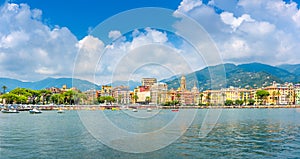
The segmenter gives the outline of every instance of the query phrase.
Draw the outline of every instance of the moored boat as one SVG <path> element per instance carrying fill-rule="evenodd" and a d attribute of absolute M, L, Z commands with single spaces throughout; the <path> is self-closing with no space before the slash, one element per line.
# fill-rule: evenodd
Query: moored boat
<path fill-rule="evenodd" d="M 4 113 L 18 113 L 20 112 L 16 109 L 2 109 L 1 112 Z"/>
<path fill-rule="evenodd" d="M 132 110 L 133 112 L 137 112 L 138 110 L 134 108 Z"/>
<path fill-rule="evenodd" d="M 170 111 L 174 112 L 178 112 L 180 110 L 178 109 L 173 109 Z"/>
<path fill-rule="evenodd" d="M 60 109 L 56 112 L 59 113 L 64 113 L 66 112 L 62 109 Z"/>
<path fill-rule="evenodd" d="M 42 111 L 35 108 L 31 109 L 33 110 L 29 110 L 29 113 L 32 114 L 38 114 L 42 113 Z"/>

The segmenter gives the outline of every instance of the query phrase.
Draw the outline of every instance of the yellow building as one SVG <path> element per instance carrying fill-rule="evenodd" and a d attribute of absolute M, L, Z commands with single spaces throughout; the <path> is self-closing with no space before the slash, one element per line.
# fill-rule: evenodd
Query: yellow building
<path fill-rule="evenodd" d="M 273 81 L 272 85 L 264 88 L 262 89 L 268 91 L 270 95 L 268 97 L 266 101 L 267 106 L 268 105 L 272 104 L 277 105 L 282 105 L 295 104 L 295 91 L 294 87 L 292 83 L 287 83 L 281 84 L 274 82 Z"/>
<path fill-rule="evenodd" d="M 101 96 L 112 96 L 112 86 L 106 85 L 102 85 L 101 88 Z"/>

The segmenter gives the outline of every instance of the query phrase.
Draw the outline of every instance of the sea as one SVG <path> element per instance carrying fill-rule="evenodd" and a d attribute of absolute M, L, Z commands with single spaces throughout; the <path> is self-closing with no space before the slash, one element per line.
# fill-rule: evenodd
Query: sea
<path fill-rule="evenodd" d="M 294 108 L 279 108 L 277 109 L 223 109 L 215 110 L 217 113 L 208 109 L 188 110 L 179 109 L 179 111 L 153 109 L 152 111 L 140 110 L 133 112 L 130 110 L 67 110 L 61 114 L 54 111 L 44 111 L 40 114 L 29 114 L 29 112 L 22 112 L 14 114 L 10 114 L 0 113 L 0 159 L 50 159 L 54 158 L 65 159 L 77 159 L 144 158 L 170 158 L 174 159 L 187 158 L 287 158 L 300 158 L 300 109 Z M 128 136 L 121 134 L 127 132 Z M 173 125 L 173 128 L 167 129 Z"/>

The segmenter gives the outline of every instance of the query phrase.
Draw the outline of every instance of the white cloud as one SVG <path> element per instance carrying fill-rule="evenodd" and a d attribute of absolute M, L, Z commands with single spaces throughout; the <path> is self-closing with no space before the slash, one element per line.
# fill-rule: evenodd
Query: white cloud
<path fill-rule="evenodd" d="M 77 39 L 67 28 L 58 26 L 53 29 L 42 23 L 41 19 L 42 15 L 42 11 L 37 9 L 32 9 L 26 4 L 20 4 L 6 3 L 0 7 L 0 46 L 1 58 L 0 63 L 1 67 L 0 70 L 3 76 L 25 80 L 36 80 L 50 76 L 71 76 L 73 61 L 77 52 L 76 47 Z"/>
<path fill-rule="evenodd" d="M 75 70 L 79 78 L 87 79 L 93 81 L 94 75 L 98 77 L 96 83 L 109 83 L 114 72 L 120 71 L 115 78 L 128 78 L 128 72 L 135 74 L 134 77 L 142 77 L 151 74 L 162 77 L 161 73 L 168 74 L 166 67 L 175 70 L 168 72 L 177 73 L 191 69 L 198 69 L 205 63 L 197 52 L 186 42 L 178 44 L 169 38 L 169 33 L 159 30 L 148 28 L 133 31 L 128 39 L 117 30 L 113 30 L 106 35 L 114 41 L 112 44 L 106 45 L 98 38 L 94 36 L 87 36 L 78 41 L 68 28 L 57 26 L 53 28 L 46 25 L 42 22 L 42 11 L 38 9 L 32 9 L 26 4 L 19 4 L 7 3 L 0 8 L 0 76 L 29 80 L 35 80 L 51 76 L 71 76 L 76 55 Z M 183 0 L 175 13 L 184 13 L 198 22 L 212 37 L 220 51 L 220 55 L 227 61 L 238 63 L 257 61 L 276 65 L 282 63 L 300 63 L 300 54 L 295 52 L 300 49 L 300 13 L 296 2 L 285 2 L 281 0 L 250 0 L 230 1 L 230 6 L 221 0 L 213 0 L 206 4 L 200 0 Z M 153 67 L 145 68 L 142 63 L 149 63 L 152 59 L 156 63 Z M 183 23 L 177 29 L 187 29 L 191 27 Z M 159 68 L 163 71 L 150 71 Z M 136 68 L 144 71 L 134 72 Z M 192 30 L 185 30 L 192 35 Z"/>
<path fill-rule="evenodd" d="M 108 37 L 112 39 L 113 40 L 115 40 L 122 36 L 121 32 L 116 30 L 112 30 L 114 31 L 110 31 Z"/>
<path fill-rule="evenodd" d="M 292 18 L 299 28 L 300 26 L 300 10 L 298 10 L 298 12 L 292 16 Z"/>
<path fill-rule="evenodd" d="M 193 9 L 202 5 L 202 1 L 200 0 L 184 0 L 180 3 L 180 7 L 179 5 L 178 10 L 181 12 L 188 12 Z"/>
<path fill-rule="evenodd" d="M 196 20 L 208 32 L 215 42 L 220 51 L 221 56 L 227 61 L 238 63 L 241 63 L 257 61 L 275 65 L 285 63 L 299 63 L 300 55 L 295 50 L 300 50 L 300 31 L 299 27 L 300 21 L 300 12 L 295 1 L 287 2 L 280 0 L 268 0 L 264 1 L 258 0 L 241 0 L 237 2 L 232 2 L 230 6 L 223 4 L 226 3 L 219 0 L 214 0 L 200 6 L 187 11 L 177 9 L 176 13 L 180 11 L 188 15 Z"/>
<path fill-rule="evenodd" d="M 226 24 L 230 25 L 233 30 L 235 31 L 237 27 L 238 28 L 243 22 L 251 22 L 255 21 L 247 14 L 243 14 L 241 17 L 235 18 L 233 15 L 233 13 L 225 12 L 224 12 L 220 14 L 221 18 L 222 21 Z"/>

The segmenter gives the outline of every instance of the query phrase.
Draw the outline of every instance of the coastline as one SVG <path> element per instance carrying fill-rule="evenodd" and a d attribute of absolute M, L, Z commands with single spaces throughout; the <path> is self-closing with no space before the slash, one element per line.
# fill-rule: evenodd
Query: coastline
<path fill-rule="evenodd" d="M 117 110 L 138 109 L 142 110 L 150 108 L 153 109 L 269 109 L 288 108 L 300 108 L 300 105 L 262 105 L 242 106 L 150 106 L 146 105 L 136 106 L 131 106 L 131 105 L 124 107 L 125 106 L 115 105 L 108 106 L 92 105 L 69 105 L 59 106 L 39 105 L 33 105 L 29 106 L 21 107 L 16 108 L 20 111 L 28 111 L 34 108 L 37 108 L 44 111 L 48 111 L 67 110 Z"/>

